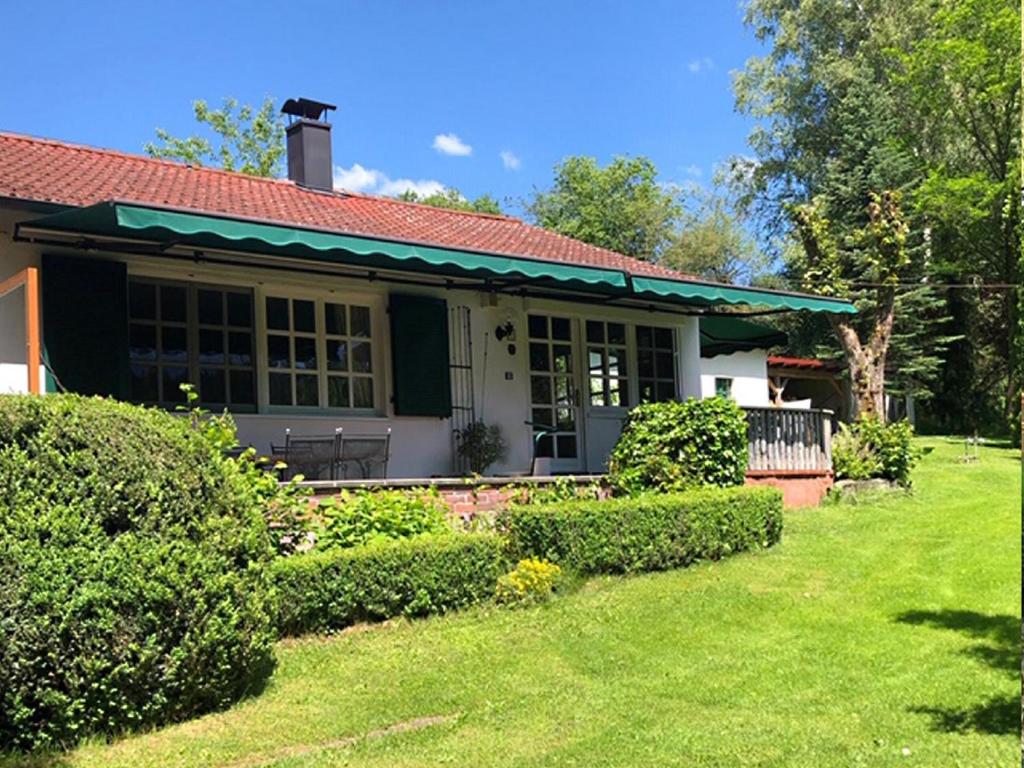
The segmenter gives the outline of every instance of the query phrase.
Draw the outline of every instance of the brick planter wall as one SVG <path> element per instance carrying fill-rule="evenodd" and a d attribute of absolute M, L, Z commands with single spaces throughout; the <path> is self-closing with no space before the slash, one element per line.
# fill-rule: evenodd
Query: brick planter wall
<path fill-rule="evenodd" d="M 783 501 L 786 508 L 818 506 L 824 498 L 833 485 L 834 479 L 832 470 L 752 470 L 747 472 L 745 485 L 767 485 L 779 488 L 783 494 Z"/>

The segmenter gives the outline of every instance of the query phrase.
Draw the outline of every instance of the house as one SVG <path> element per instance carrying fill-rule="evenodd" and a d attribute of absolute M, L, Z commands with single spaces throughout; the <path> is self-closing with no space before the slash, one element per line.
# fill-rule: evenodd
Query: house
<path fill-rule="evenodd" d="M 182 402 L 181 383 L 195 384 L 203 406 L 235 415 L 241 440 L 265 452 L 291 434 L 392 434 L 388 477 L 430 477 L 464 472 L 455 451 L 454 431 L 477 419 L 500 426 L 508 446 L 507 456 L 490 470 L 504 475 L 529 472 L 536 454 L 551 473 L 601 472 L 629 407 L 641 401 L 702 396 L 700 319 L 722 307 L 852 313 L 851 304 L 830 298 L 711 283 L 537 228 L 511 217 L 460 212 L 333 190 L 329 106 L 307 100 L 288 100 L 288 179 L 265 179 L 22 135 L 0 132 L 0 388 L 9 391 L 77 391 L 171 408 Z"/>
<path fill-rule="evenodd" d="M 700 363 L 701 397 L 721 396 L 731 398 L 743 407 L 766 407 L 772 404 L 769 397 L 768 350 L 772 347 L 787 344 L 787 335 L 770 327 L 735 316 L 723 314 L 700 317 L 699 322 L 701 359 Z"/>

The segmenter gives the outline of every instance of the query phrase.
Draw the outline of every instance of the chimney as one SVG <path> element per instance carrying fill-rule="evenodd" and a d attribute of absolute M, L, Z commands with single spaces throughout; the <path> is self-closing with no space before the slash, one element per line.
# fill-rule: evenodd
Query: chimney
<path fill-rule="evenodd" d="M 331 125 L 321 118 L 327 111 L 337 109 L 332 105 L 303 98 L 286 100 L 280 112 L 289 116 L 289 122 L 286 128 L 288 178 L 298 184 L 306 187 L 328 191 L 333 190 L 333 172 L 330 129 Z"/>

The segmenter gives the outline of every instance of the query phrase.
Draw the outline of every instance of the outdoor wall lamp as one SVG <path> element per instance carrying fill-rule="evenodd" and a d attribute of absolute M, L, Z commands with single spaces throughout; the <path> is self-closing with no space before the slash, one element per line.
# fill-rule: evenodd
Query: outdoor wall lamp
<path fill-rule="evenodd" d="M 515 340 L 515 328 L 511 320 L 507 320 L 504 324 L 498 325 L 495 331 L 495 336 L 498 341 L 508 340 L 510 342 Z"/>

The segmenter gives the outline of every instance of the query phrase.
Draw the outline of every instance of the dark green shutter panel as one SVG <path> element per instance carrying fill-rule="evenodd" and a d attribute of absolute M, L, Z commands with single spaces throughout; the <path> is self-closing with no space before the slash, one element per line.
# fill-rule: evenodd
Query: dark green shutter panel
<path fill-rule="evenodd" d="M 442 299 L 421 296 L 393 294 L 390 298 L 390 316 L 394 387 L 393 402 L 396 415 L 449 417 L 451 413 L 447 302 Z"/>
<path fill-rule="evenodd" d="M 44 254 L 41 273 L 44 356 L 62 386 L 71 392 L 127 398 L 130 386 L 128 352 L 127 297 L 126 267 L 123 263 Z M 49 373 L 46 391 L 57 391 Z"/>

